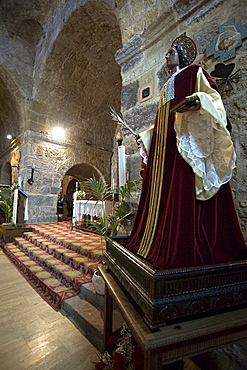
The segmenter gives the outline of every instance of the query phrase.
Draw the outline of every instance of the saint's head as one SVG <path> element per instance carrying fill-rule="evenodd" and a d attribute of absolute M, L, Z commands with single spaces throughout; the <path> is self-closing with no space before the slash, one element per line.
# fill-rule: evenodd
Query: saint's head
<path fill-rule="evenodd" d="M 177 67 L 181 69 L 189 65 L 189 61 L 188 61 L 186 49 L 179 45 L 172 45 L 172 47 L 171 47 L 166 55 L 167 65 L 168 69 L 171 71 L 175 70 Z"/>
<path fill-rule="evenodd" d="M 175 39 L 173 42 L 171 47 L 166 55 L 167 65 L 169 70 L 171 71 L 175 71 L 178 69 L 184 68 L 193 62 L 196 56 L 196 46 L 192 39 L 183 34 Z"/>

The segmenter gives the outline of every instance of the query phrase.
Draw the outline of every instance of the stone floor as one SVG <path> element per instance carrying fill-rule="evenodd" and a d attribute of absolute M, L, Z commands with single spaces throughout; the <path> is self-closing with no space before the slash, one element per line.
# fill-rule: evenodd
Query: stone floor
<path fill-rule="evenodd" d="M 42 370 L 78 370 L 92 370 L 97 359 L 96 350 L 77 328 L 66 317 L 52 309 L 35 291 L 6 257 L 0 247 L 0 361 L 0 370 L 33 370 L 37 369 Z"/>

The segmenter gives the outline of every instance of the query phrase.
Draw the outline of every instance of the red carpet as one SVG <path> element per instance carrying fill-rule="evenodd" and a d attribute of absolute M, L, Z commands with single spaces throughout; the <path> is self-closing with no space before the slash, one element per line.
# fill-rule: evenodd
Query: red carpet
<path fill-rule="evenodd" d="M 105 242 L 99 235 L 89 232 L 70 230 L 70 226 L 68 222 L 61 222 L 49 224 L 32 224 L 33 231 L 24 233 L 22 237 L 18 237 L 14 239 L 13 243 L 8 243 L 4 245 L 4 249 L 9 259 L 13 262 L 28 281 L 37 291 L 54 309 L 60 310 L 63 300 L 76 295 L 80 292 L 80 285 L 91 281 L 94 272 L 98 267 L 102 260 L 102 247 L 105 248 Z"/>

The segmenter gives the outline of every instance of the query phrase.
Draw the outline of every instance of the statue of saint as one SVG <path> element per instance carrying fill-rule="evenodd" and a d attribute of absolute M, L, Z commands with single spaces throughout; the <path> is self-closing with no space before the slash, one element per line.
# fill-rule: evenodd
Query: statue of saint
<path fill-rule="evenodd" d="M 170 71 L 170 75 L 162 90 L 154 128 L 139 135 L 147 153 L 147 164 L 144 175 L 142 193 L 134 226 L 126 248 L 149 261 L 156 269 L 177 268 L 225 263 L 233 261 L 247 259 L 247 250 L 236 212 L 229 183 L 235 164 L 235 153 L 230 135 L 227 126 L 227 118 L 221 97 L 217 90 L 217 86 L 208 73 L 202 69 L 200 65 L 192 64 L 196 55 L 196 48 L 194 42 L 185 35 L 176 38 L 166 56 L 167 64 Z M 188 97 L 196 99 L 193 102 L 173 110 Z"/>

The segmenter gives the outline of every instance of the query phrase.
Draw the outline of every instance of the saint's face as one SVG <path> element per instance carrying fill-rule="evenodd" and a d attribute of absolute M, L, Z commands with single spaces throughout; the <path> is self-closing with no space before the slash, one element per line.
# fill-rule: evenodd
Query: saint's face
<path fill-rule="evenodd" d="M 167 62 L 167 66 L 170 71 L 172 71 L 175 67 L 179 67 L 179 57 L 176 49 L 173 45 L 168 52 L 165 57 Z"/>

